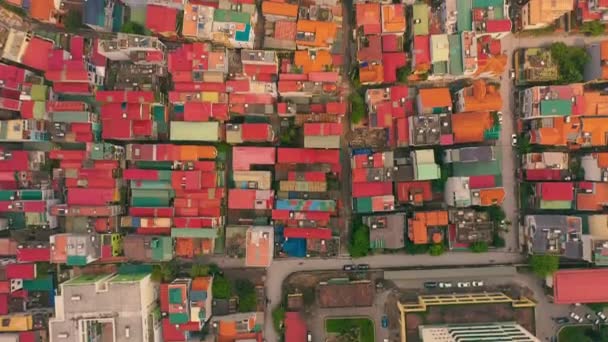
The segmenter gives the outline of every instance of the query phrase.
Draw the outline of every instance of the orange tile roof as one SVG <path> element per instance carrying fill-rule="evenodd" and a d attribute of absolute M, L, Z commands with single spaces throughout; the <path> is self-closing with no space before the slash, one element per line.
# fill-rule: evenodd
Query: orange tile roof
<path fill-rule="evenodd" d="M 298 5 L 293 4 L 283 3 L 272 1 L 264 1 L 262 4 L 262 13 L 265 15 L 273 15 L 291 17 L 297 17 L 298 13 Z"/>
<path fill-rule="evenodd" d="M 248 229 L 246 236 L 246 265 L 249 267 L 268 267 L 272 261 L 272 246 L 270 245 L 272 242 L 270 238 L 264 238 L 262 235 L 262 231 L 253 229 Z"/>
<path fill-rule="evenodd" d="M 382 6 L 382 26 L 383 32 L 391 32 L 400 33 L 406 31 L 406 25 L 404 5 L 402 4 L 387 4 Z"/>
<path fill-rule="evenodd" d="M 608 152 L 603 152 L 605 153 L 599 153 L 597 154 L 598 166 L 602 168 L 608 168 Z"/>
<path fill-rule="evenodd" d="M 608 61 L 608 41 L 604 41 L 600 43 L 600 58 L 602 65 L 601 64 L 602 72 L 602 79 L 608 79 L 608 65 L 604 65 L 603 61 Z"/>
<path fill-rule="evenodd" d="M 381 18 L 380 5 L 377 3 L 356 3 L 356 27 L 362 27 L 364 34 L 379 34 L 381 31 Z"/>
<path fill-rule="evenodd" d="M 55 10 L 54 1 L 52 0 L 35 0 L 30 2 L 30 16 L 35 19 L 42 21 L 48 21 L 51 17 L 53 10 Z"/>
<path fill-rule="evenodd" d="M 591 183 L 593 186 L 593 193 L 578 192 L 576 200 L 578 210 L 586 210 L 599 211 L 603 209 L 603 205 L 608 203 L 608 183 L 593 182 L 595 183 Z"/>
<path fill-rule="evenodd" d="M 608 115 L 608 96 L 602 94 L 598 91 L 593 92 L 589 91 L 583 92 L 583 96 L 585 104 L 584 115 Z"/>
<path fill-rule="evenodd" d="M 378 64 L 374 65 L 369 65 L 366 67 L 359 67 L 359 80 L 362 84 L 375 83 L 382 83 L 384 80 L 384 70 L 382 64 Z"/>
<path fill-rule="evenodd" d="M 570 123 L 566 123 L 562 117 L 553 118 L 553 127 L 542 127 L 533 131 L 531 137 L 531 142 L 538 144 L 545 145 L 566 146 L 568 141 L 568 136 L 578 136 L 579 134 L 580 117 L 572 117 Z M 576 141 L 579 141 L 578 137 Z"/>
<path fill-rule="evenodd" d="M 416 244 L 424 244 L 428 243 L 428 228 L 431 227 L 444 226 L 448 225 L 448 215 L 447 211 L 429 211 L 425 212 L 415 212 L 414 218 L 407 221 L 409 222 L 408 235 L 409 239 Z"/>
<path fill-rule="evenodd" d="M 209 289 L 209 286 L 211 282 L 211 277 L 195 277 L 192 282 L 192 286 L 191 286 L 193 290 L 206 291 Z"/>
<path fill-rule="evenodd" d="M 297 23 L 297 32 L 307 32 L 314 33 L 314 40 L 296 40 L 296 44 L 300 45 L 314 47 L 329 47 L 334 42 L 336 35 L 337 31 L 337 27 L 336 23 L 330 22 L 326 22 L 306 20 L 299 20 Z"/>
<path fill-rule="evenodd" d="M 428 88 L 424 89 L 420 89 L 418 95 L 421 103 L 424 108 L 443 107 L 451 107 L 452 105 L 451 96 L 448 88 Z"/>
<path fill-rule="evenodd" d="M 480 201 L 482 206 L 488 206 L 496 204 L 500 205 L 504 202 L 505 193 L 504 188 L 495 188 L 493 189 L 484 189 L 480 190 Z"/>
<path fill-rule="evenodd" d="M 324 71 L 326 65 L 332 65 L 332 56 L 330 52 L 326 50 L 320 50 L 316 51 L 316 56 L 314 60 L 311 58 L 311 54 L 307 51 L 303 50 L 299 50 L 295 52 L 294 60 L 294 64 L 299 67 L 303 67 L 303 74 L 307 74 L 311 72 L 317 72 Z"/>
<path fill-rule="evenodd" d="M 583 117 L 581 121 L 582 121 L 582 132 L 587 132 L 591 133 L 591 146 L 604 146 L 608 145 L 608 118 L 604 117 Z"/>
<path fill-rule="evenodd" d="M 489 112 L 485 111 L 486 112 L 474 112 L 453 114 L 451 118 L 452 122 L 452 130 L 454 137 L 454 143 L 465 143 L 480 142 L 484 141 L 484 132 L 492 127 L 493 123 L 492 117 Z"/>
<path fill-rule="evenodd" d="M 487 84 L 483 79 L 475 81 L 472 86 L 472 95 L 464 95 L 464 105 L 463 112 L 478 111 L 499 111 L 502 107 L 502 100 L 499 92 L 494 85 Z"/>

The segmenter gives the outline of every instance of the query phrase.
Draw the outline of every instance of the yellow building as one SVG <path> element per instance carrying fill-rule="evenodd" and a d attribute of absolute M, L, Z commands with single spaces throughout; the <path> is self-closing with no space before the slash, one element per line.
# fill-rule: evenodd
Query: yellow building
<path fill-rule="evenodd" d="M 522 29 L 524 30 L 544 28 L 552 24 L 556 20 L 565 14 L 573 10 L 574 6 L 574 2 L 570 0 L 530 0 L 521 10 L 521 15 Z"/>

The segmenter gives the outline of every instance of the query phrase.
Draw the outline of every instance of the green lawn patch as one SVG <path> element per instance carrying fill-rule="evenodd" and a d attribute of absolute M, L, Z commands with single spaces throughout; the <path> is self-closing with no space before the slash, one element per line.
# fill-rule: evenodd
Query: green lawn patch
<path fill-rule="evenodd" d="M 590 325 L 578 325 L 576 326 L 567 326 L 560 330 L 558 337 L 558 342 L 568 342 L 572 341 L 581 342 L 608 342 L 608 327 L 602 325 L 599 329 L 595 328 L 595 329 Z"/>
<path fill-rule="evenodd" d="M 326 331 L 329 333 L 336 333 L 342 335 L 359 336 L 358 341 L 361 342 L 374 342 L 375 337 L 374 330 L 374 326 L 372 321 L 366 318 L 342 318 L 338 319 L 327 319 L 325 323 Z"/>

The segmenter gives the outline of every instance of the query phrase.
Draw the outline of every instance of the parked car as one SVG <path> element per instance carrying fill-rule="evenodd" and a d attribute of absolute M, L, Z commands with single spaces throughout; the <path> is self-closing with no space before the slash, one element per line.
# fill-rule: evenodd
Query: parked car
<path fill-rule="evenodd" d="M 307 342 L 312 342 L 312 336 L 310 331 L 308 331 L 307 334 Z"/>
<path fill-rule="evenodd" d="M 349 265 L 344 265 L 343 268 L 344 271 L 352 271 L 356 269 L 356 265 L 352 264 L 347 264 Z"/>
<path fill-rule="evenodd" d="M 511 136 L 511 140 L 512 146 L 516 146 L 518 142 L 517 134 L 512 134 Z"/>
<path fill-rule="evenodd" d="M 357 266 L 357 270 L 368 270 L 370 267 L 370 265 L 368 264 L 358 264 Z"/>
<path fill-rule="evenodd" d="M 457 287 L 462 288 L 466 288 L 471 286 L 471 283 L 469 282 L 458 282 L 457 285 Z"/>
<path fill-rule="evenodd" d="M 511 80 L 514 80 L 516 75 L 514 70 L 511 69 L 509 73 L 509 76 Z"/>
<path fill-rule="evenodd" d="M 570 316 L 575 322 L 581 323 L 583 322 L 583 318 L 581 317 L 577 314 L 573 312 L 572 313 L 571 311 Z"/>
<path fill-rule="evenodd" d="M 432 289 L 438 287 L 439 284 L 437 282 L 429 281 L 428 282 L 424 282 L 424 287 L 428 289 Z"/>
<path fill-rule="evenodd" d="M 497 113 L 498 123 L 501 124 L 502 124 L 503 120 L 503 117 L 502 112 L 498 111 Z"/>
<path fill-rule="evenodd" d="M 595 314 L 603 321 L 606 321 L 607 319 L 606 315 L 602 312 L 600 311 Z"/>
<path fill-rule="evenodd" d="M 484 286 L 484 282 L 482 281 L 473 281 L 472 284 L 473 287 L 482 287 Z"/>
<path fill-rule="evenodd" d="M 439 285 L 440 288 L 450 288 L 454 285 L 450 282 L 440 282 Z"/>
<path fill-rule="evenodd" d="M 557 324 L 564 324 L 569 322 L 569 318 L 567 317 L 558 317 L 554 318 L 554 319 Z"/>
<path fill-rule="evenodd" d="M 381 320 L 381 324 L 383 328 L 387 328 L 388 326 L 388 317 L 385 315 L 384 315 Z"/>
<path fill-rule="evenodd" d="M 603 322 L 599 319 L 597 319 L 593 322 L 594 325 L 598 325 Z"/>
<path fill-rule="evenodd" d="M 585 317 L 585 318 L 592 322 L 594 321 L 594 317 L 590 314 L 586 314 Z"/>

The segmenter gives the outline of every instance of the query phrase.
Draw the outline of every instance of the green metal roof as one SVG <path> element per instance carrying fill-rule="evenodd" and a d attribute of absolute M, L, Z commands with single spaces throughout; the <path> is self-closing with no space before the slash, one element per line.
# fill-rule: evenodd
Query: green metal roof
<path fill-rule="evenodd" d="M 540 109 L 541 115 L 546 116 L 567 116 L 572 114 L 572 102 L 569 100 L 559 99 L 554 100 L 544 100 L 540 102 Z"/>
<path fill-rule="evenodd" d="M 412 6 L 413 8 L 413 28 L 414 35 L 429 35 L 429 8 L 427 4 L 423 3 L 417 3 Z M 420 20 L 420 23 L 414 23 L 414 22 L 414 21 Z"/>
<path fill-rule="evenodd" d="M 67 256 L 66 264 L 70 266 L 85 266 L 87 263 L 87 257 L 85 256 Z"/>
<path fill-rule="evenodd" d="M 171 304 L 179 304 L 183 303 L 182 290 L 181 288 L 170 288 L 168 292 L 169 302 Z"/>
<path fill-rule="evenodd" d="M 448 37 L 450 53 L 449 51 L 449 59 L 450 59 L 449 63 L 450 74 L 457 76 L 462 75 L 464 71 L 463 70 L 462 48 L 461 37 L 459 34 L 455 34 Z"/>
<path fill-rule="evenodd" d="M 150 273 L 121 273 L 114 277 L 111 281 L 112 283 L 125 282 L 139 282 L 144 278 Z"/>
<path fill-rule="evenodd" d="M 564 209 L 562 210 L 572 209 L 572 201 L 549 201 L 541 200 L 540 203 L 540 209 Z"/>
<path fill-rule="evenodd" d="M 502 0 L 473 0 L 472 3 L 472 7 L 475 8 L 486 8 L 493 7 L 494 19 L 504 19 L 504 1 Z"/>
<path fill-rule="evenodd" d="M 171 324 L 183 324 L 188 322 L 189 320 L 189 315 L 186 313 L 172 313 L 170 314 L 169 315 L 169 320 Z"/>
<path fill-rule="evenodd" d="M 416 176 L 416 180 L 430 180 L 439 179 L 441 176 L 440 167 L 436 164 L 418 164 L 416 168 L 417 173 Z"/>
<path fill-rule="evenodd" d="M 171 238 L 202 238 L 215 239 L 217 236 L 217 229 L 209 228 L 198 229 L 186 228 L 171 228 Z"/>
<path fill-rule="evenodd" d="M 250 24 L 250 14 L 247 13 L 221 9 L 216 9 L 214 12 L 214 21 L 225 22 L 235 22 L 245 24 Z"/>
<path fill-rule="evenodd" d="M 365 197 L 361 198 L 356 198 L 354 199 L 355 203 L 356 212 L 361 213 L 367 213 L 372 212 L 372 201 L 370 197 Z"/>
<path fill-rule="evenodd" d="M 453 176 L 460 177 L 474 176 L 487 175 L 496 175 L 501 174 L 501 164 L 498 159 L 493 161 L 483 162 L 453 163 Z"/>
<path fill-rule="evenodd" d="M 159 242 L 157 247 L 152 247 L 152 259 L 156 261 L 170 261 L 173 257 L 173 238 L 164 236 L 160 237 L 161 236 L 157 237 Z"/>
<path fill-rule="evenodd" d="M 468 31 L 472 31 L 472 11 L 473 5 L 471 0 L 457 0 L 457 32 Z"/>
<path fill-rule="evenodd" d="M 93 284 L 104 278 L 105 278 L 109 275 L 106 274 L 102 274 L 98 275 L 82 275 L 69 280 L 66 282 L 61 285 L 82 285 Z"/>
<path fill-rule="evenodd" d="M 46 277 L 41 277 L 31 280 L 23 280 L 23 287 L 25 290 L 32 291 L 51 291 L 53 288 L 53 281 L 52 277 L 48 276 L 44 276 Z"/>
<path fill-rule="evenodd" d="M 144 6 L 133 6 L 135 7 L 130 7 L 130 21 L 137 23 L 143 26 L 145 26 L 146 18 L 146 7 Z"/>

